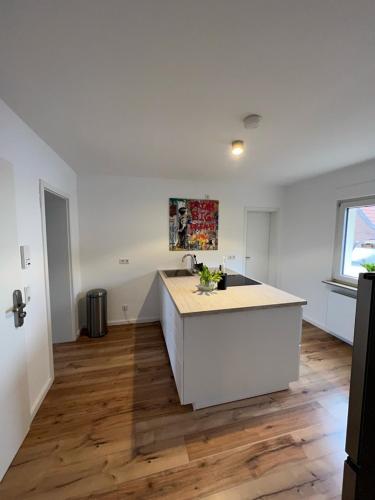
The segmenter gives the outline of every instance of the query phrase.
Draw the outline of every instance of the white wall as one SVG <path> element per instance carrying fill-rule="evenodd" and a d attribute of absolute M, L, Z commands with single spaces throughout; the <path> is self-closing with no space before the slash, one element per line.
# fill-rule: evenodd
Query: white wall
<path fill-rule="evenodd" d="M 168 248 L 168 197 L 203 198 L 205 194 L 220 201 L 219 214 L 219 251 L 196 252 L 198 260 L 202 260 L 209 265 L 220 265 L 223 255 L 235 255 L 236 259 L 227 263 L 230 267 L 242 272 L 244 244 L 244 219 L 245 207 L 278 207 L 280 200 L 278 189 L 260 185 L 240 183 L 179 181 L 175 180 L 108 176 L 79 176 L 78 181 L 80 228 L 82 282 L 84 291 L 94 287 L 103 287 L 108 289 L 108 316 L 110 322 L 153 320 L 159 318 L 159 309 L 156 277 L 155 269 L 180 267 L 183 252 L 170 252 Z M 130 259 L 130 265 L 119 265 L 118 260 L 122 257 Z M 124 314 L 121 308 L 122 304 L 128 304 L 128 313 Z"/>
<path fill-rule="evenodd" d="M 32 264 L 28 270 L 22 271 L 24 285 L 31 286 L 31 302 L 27 308 L 27 316 L 24 327 L 27 344 L 29 390 L 31 406 L 31 413 L 35 410 L 50 382 L 51 374 L 49 362 L 49 344 L 48 340 L 44 266 L 43 261 L 42 231 L 40 203 L 39 198 L 39 183 L 40 179 L 64 192 L 69 196 L 71 209 L 72 252 L 74 283 L 74 292 L 76 296 L 80 288 L 79 261 L 79 247 L 76 188 L 76 175 L 68 165 L 63 161 L 18 117 L 0 99 L 0 157 L 11 163 L 14 169 L 15 177 L 17 212 L 17 228 L 20 245 L 29 245 L 31 250 Z"/>
<path fill-rule="evenodd" d="M 289 291 L 307 299 L 308 304 L 304 309 L 305 318 L 324 328 L 326 327 L 326 316 L 328 287 L 320 281 L 331 278 L 332 270 L 335 236 L 337 200 L 347 199 L 375 194 L 375 162 L 362 163 L 324 175 L 319 176 L 288 186 L 284 190 L 281 214 L 281 254 L 280 283 L 281 287 Z"/>
<path fill-rule="evenodd" d="M 52 335 L 53 343 L 60 343 L 75 340 L 75 331 L 73 331 L 72 316 L 72 308 L 70 275 L 69 236 L 67 200 L 48 191 L 45 191 L 45 207 L 46 231 L 48 254 L 48 270 Z"/>

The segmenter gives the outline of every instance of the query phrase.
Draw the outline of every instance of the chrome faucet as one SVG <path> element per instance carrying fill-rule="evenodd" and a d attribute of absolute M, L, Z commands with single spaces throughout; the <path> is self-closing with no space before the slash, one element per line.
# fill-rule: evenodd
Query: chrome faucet
<path fill-rule="evenodd" d="M 191 271 L 193 275 L 196 271 L 195 265 L 196 263 L 196 259 L 195 255 L 194 255 L 190 253 L 186 253 L 182 258 L 182 264 L 188 256 L 189 257 L 191 258 Z"/>

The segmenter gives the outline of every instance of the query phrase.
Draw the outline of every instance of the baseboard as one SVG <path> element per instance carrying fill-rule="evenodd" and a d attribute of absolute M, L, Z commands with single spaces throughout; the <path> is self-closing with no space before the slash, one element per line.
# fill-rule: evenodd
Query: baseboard
<path fill-rule="evenodd" d="M 79 337 L 81 333 L 81 329 L 79 329 L 81 328 L 77 329 L 76 334 L 76 339 L 75 339 L 76 341 Z"/>
<path fill-rule="evenodd" d="M 322 330 L 328 334 L 339 339 L 340 340 L 345 343 L 352 346 L 353 345 L 352 342 L 351 342 L 344 338 L 330 331 L 326 326 L 319 323 L 312 319 L 305 316 L 303 317 L 304 321 L 305 321 Z"/>
<path fill-rule="evenodd" d="M 161 320 L 159 316 L 157 317 L 143 317 L 126 319 L 116 320 L 109 320 L 108 323 L 109 326 L 124 325 L 128 324 L 149 323 L 153 323 Z"/>
<path fill-rule="evenodd" d="M 330 334 L 331 333 L 327 330 L 326 326 L 316 321 L 311 318 L 306 316 L 307 315 L 303 315 L 303 320 L 307 322 L 312 324 L 314 326 Z"/>
<path fill-rule="evenodd" d="M 34 402 L 31 407 L 30 414 L 31 412 L 31 421 L 33 420 L 45 397 L 51 386 L 53 382 L 53 377 L 49 377 L 49 378 L 41 390 L 38 396 Z"/>

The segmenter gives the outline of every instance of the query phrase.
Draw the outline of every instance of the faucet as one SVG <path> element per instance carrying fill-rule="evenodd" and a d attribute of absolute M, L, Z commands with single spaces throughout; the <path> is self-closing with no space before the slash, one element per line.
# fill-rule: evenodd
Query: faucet
<path fill-rule="evenodd" d="M 196 263 L 196 256 L 190 253 L 186 253 L 182 258 L 182 262 L 184 262 L 187 257 L 190 257 L 191 261 L 191 272 L 193 275 L 196 271 L 195 265 Z"/>

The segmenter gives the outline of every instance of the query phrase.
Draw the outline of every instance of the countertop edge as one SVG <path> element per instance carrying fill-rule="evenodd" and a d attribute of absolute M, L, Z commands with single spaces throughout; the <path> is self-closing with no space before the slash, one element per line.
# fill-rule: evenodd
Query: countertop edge
<path fill-rule="evenodd" d="M 269 305 L 249 306 L 235 308 L 225 309 L 211 310 L 207 310 L 192 312 L 180 312 L 176 304 L 175 304 L 177 309 L 179 313 L 182 317 L 188 317 L 202 315 L 219 314 L 226 313 L 250 311 L 260 310 L 267 309 L 277 309 L 285 307 L 297 307 L 302 306 L 307 304 L 307 300 L 303 302 L 297 302 L 278 304 Z"/>
<path fill-rule="evenodd" d="M 161 270 L 158 270 L 159 278 L 162 280 L 165 285 L 165 287 L 169 294 L 179 314 L 182 316 L 187 313 L 182 313 L 179 308 L 172 293 L 171 292 L 166 281 L 167 279 Z"/>

